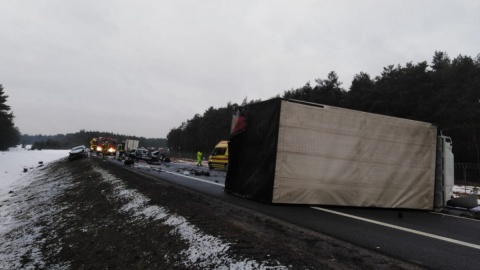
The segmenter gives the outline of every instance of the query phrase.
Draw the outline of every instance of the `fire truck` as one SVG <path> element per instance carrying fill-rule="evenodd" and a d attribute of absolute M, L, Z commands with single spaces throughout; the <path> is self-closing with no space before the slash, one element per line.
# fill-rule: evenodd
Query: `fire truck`
<path fill-rule="evenodd" d="M 102 153 L 104 145 L 105 144 L 106 144 L 107 150 L 107 154 L 110 155 L 114 155 L 116 152 L 117 146 L 117 142 L 115 139 L 106 137 L 99 137 L 97 141 L 96 148 L 97 155 L 103 154 Z"/>

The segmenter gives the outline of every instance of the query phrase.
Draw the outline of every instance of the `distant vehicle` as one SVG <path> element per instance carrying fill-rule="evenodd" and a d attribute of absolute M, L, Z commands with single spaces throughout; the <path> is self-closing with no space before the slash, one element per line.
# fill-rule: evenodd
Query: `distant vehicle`
<path fill-rule="evenodd" d="M 228 141 L 220 141 L 215 147 L 210 156 L 209 157 L 208 165 L 210 169 L 215 168 L 222 168 L 226 169 L 228 166 Z"/>
<path fill-rule="evenodd" d="M 151 158 L 151 162 L 170 162 L 170 158 L 169 158 L 165 155 L 165 151 L 163 149 L 161 150 L 155 151 L 150 154 Z"/>
<path fill-rule="evenodd" d="M 70 150 L 68 160 L 72 161 L 73 160 L 81 158 L 87 155 L 87 147 L 83 146 L 78 146 L 73 148 Z"/>
<path fill-rule="evenodd" d="M 110 155 L 114 155 L 116 152 L 117 145 L 117 141 L 115 139 L 111 138 L 103 137 L 99 137 L 97 141 L 97 143 L 96 150 L 97 154 L 102 154 L 104 144 L 108 145 L 107 146 L 107 154 Z"/>
<path fill-rule="evenodd" d="M 126 139 L 125 141 L 124 150 L 130 153 L 131 150 L 133 149 L 137 149 L 139 146 L 139 142 L 138 140 Z"/>
<path fill-rule="evenodd" d="M 131 149 L 128 153 L 128 157 L 132 158 L 133 159 L 143 159 L 141 160 L 151 159 L 151 157 L 149 155 L 149 151 L 145 148 L 138 148 L 136 149 Z"/>

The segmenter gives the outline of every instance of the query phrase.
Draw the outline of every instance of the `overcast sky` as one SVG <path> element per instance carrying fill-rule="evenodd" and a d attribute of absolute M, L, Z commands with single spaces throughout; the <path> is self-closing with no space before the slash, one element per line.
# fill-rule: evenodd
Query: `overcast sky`
<path fill-rule="evenodd" d="M 342 1 L 308 0 L 294 1 L 172 0 L 132 1 L 0 0 L 0 79 L 15 117 L 14 121 L 21 133 L 50 135 L 79 132 L 82 128 L 87 131 L 104 131 L 153 138 L 164 138 L 172 128 L 177 127 L 196 114 L 202 114 L 210 107 L 225 107 L 228 102 L 241 103 L 244 98 L 265 100 L 309 82 L 315 85 L 315 79 L 326 79 L 329 71 L 335 71 L 347 91 L 355 75 L 363 71 L 374 77 L 380 74 L 385 66 L 426 61 L 430 64 L 435 51 L 445 51 L 452 59 L 461 54 L 475 58 L 480 52 L 480 0 L 446 1 L 437 0 L 425 1 L 414 0 L 390 1 Z"/>

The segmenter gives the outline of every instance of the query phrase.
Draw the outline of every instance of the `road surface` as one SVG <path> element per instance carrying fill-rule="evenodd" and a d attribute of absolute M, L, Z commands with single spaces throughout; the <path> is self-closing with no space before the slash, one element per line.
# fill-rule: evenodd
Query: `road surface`
<path fill-rule="evenodd" d="M 226 193 L 223 189 L 226 171 L 210 170 L 204 167 L 197 167 L 191 163 L 171 163 L 167 165 L 151 165 L 138 163 L 129 169 L 142 173 L 148 174 L 162 181 L 168 181 L 208 195 L 232 204 L 247 208 L 278 219 L 369 249 L 425 267 L 435 269 L 480 269 L 480 220 L 460 217 L 446 213 L 412 210 L 359 208 L 292 205 L 274 205 L 255 202 Z M 123 167 L 120 162 L 111 160 Z M 207 171 L 210 176 L 204 176 Z"/>

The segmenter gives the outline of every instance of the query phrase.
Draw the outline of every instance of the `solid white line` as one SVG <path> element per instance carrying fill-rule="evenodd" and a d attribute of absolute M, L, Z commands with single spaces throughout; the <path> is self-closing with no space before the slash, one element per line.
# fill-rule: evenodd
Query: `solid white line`
<path fill-rule="evenodd" d="M 476 219 L 469 218 L 460 216 L 450 215 L 446 215 L 442 213 L 438 212 L 433 212 L 434 211 L 430 212 L 430 213 L 438 215 L 442 215 L 447 216 L 453 218 L 468 220 L 474 222 L 480 222 L 480 220 Z"/>
<path fill-rule="evenodd" d="M 224 185 L 219 183 L 209 181 L 194 177 L 193 177 L 186 175 L 172 172 L 166 171 L 161 171 L 164 172 L 171 174 L 180 176 L 191 179 L 202 182 L 210 184 L 219 186 L 224 187 Z"/>
<path fill-rule="evenodd" d="M 328 209 L 317 207 L 310 207 L 313 209 L 330 213 L 347 217 L 367 222 L 387 227 L 408 232 L 428 237 L 448 242 L 469 247 L 477 249 L 480 249 L 480 245 L 478 245 L 449 238 L 444 237 L 432 234 L 419 231 L 398 226 L 369 219 L 356 216 L 335 211 L 330 210 Z"/>

